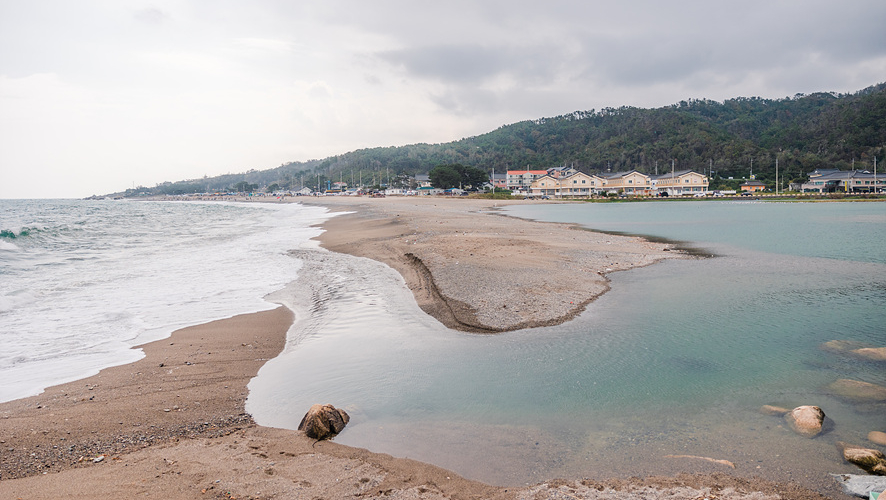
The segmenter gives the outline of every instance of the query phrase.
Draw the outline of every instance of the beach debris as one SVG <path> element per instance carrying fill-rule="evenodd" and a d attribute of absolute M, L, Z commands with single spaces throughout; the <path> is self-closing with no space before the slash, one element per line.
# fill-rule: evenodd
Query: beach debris
<path fill-rule="evenodd" d="M 878 450 L 866 448 L 839 441 L 836 444 L 837 448 L 841 451 L 845 460 L 855 465 L 872 474 L 882 476 L 886 476 L 886 456 Z"/>
<path fill-rule="evenodd" d="M 805 437 L 810 438 L 814 437 L 821 433 L 823 421 L 824 423 L 825 414 L 820 407 L 806 405 L 795 408 L 786 414 L 784 418 L 793 431 Z"/>
<path fill-rule="evenodd" d="M 105 455 L 101 455 L 92 459 L 93 464 L 94 463 L 98 463 L 102 462 L 105 458 Z"/>
<path fill-rule="evenodd" d="M 880 445 L 886 446 L 886 433 L 878 431 L 872 431 L 867 435 L 867 439 L 873 443 Z"/>
<path fill-rule="evenodd" d="M 831 474 L 832 477 L 842 486 L 843 492 L 847 494 L 868 499 L 871 492 L 882 492 L 886 487 L 886 477 L 864 475 L 842 474 Z"/>
<path fill-rule="evenodd" d="M 682 458 L 697 459 L 711 462 L 727 466 L 734 469 L 736 465 L 732 462 L 727 460 L 717 459 L 708 457 L 689 455 L 665 455 L 664 458 Z"/>
<path fill-rule="evenodd" d="M 886 387 L 866 382 L 849 379 L 840 379 L 828 385 L 825 389 L 830 393 L 841 398 L 856 402 L 875 402 L 886 401 Z"/>
<path fill-rule="evenodd" d="M 791 411 L 789 409 L 777 406 L 771 405 L 764 405 L 760 408 L 759 412 L 766 415 L 777 416 L 783 416 Z"/>
<path fill-rule="evenodd" d="M 319 440 L 328 439 L 341 432 L 349 421 L 349 416 L 344 410 L 338 409 L 330 404 L 321 405 L 316 403 L 308 411 L 298 426 L 298 430 L 303 431 L 308 437 Z"/>

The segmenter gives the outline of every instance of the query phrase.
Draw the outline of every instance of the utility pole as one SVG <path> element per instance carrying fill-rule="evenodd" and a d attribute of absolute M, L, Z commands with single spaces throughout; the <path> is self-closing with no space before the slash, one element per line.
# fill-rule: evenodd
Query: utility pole
<path fill-rule="evenodd" d="M 778 174 L 779 173 L 778 166 L 778 157 L 776 157 L 775 168 L 775 179 L 776 195 L 780 194 L 779 193 Z"/>

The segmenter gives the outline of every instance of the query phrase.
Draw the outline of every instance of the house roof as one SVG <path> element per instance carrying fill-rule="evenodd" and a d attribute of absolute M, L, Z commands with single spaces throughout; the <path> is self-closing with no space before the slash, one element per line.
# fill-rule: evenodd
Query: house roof
<path fill-rule="evenodd" d="M 873 179 L 875 175 L 870 172 L 865 170 L 852 170 L 848 171 L 835 170 L 813 177 L 811 173 L 809 178 L 813 178 L 818 181 L 823 180 L 839 180 L 861 178 L 868 178 Z M 878 178 L 883 178 L 883 175 L 879 175 Z"/>
<path fill-rule="evenodd" d="M 832 174 L 836 172 L 840 172 L 840 170 L 838 169 L 817 169 L 811 173 L 810 172 L 809 177 L 817 177 L 819 176 Z"/>
<path fill-rule="evenodd" d="M 650 177 L 653 179 L 659 179 L 674 178 L 681 177 L 690 173 L 695 173 L 699 175 L 704 175 L 689 169 L 683 169 L 685 170 L 678 171 L 672 172 L 674 173 L 668 172 L 663 174 L 657 175 L 651 175 Z"/>
<path fill-rule="evenodd" d="M 539 175 L 543 175 L 547 174 L 547 170 L 508 170 L 506 175 L 523 175 L 529 173 Z"/>
<path fill-rule="evenodd" d="M 749 180 L 742 184 L 742 186 L 764 186 L 766 185 L 762 182 L 757 180 Z"/>
<path fill-rule="evenodd" d="M 648 177 L 647 175 L 639 172 L 635 170 L 631 170 L 626 172 L 617 172 L 611 173 L 601 174 L 601 177 L 608 179 L 612 179 L 621 177 L 625 177 L 631 174 L 636 173 Z"/>

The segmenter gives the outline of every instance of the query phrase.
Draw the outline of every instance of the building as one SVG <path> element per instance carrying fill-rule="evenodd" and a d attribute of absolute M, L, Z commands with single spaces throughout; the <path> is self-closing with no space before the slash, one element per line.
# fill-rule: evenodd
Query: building
<path fill-rule="evenodd" d="M 557 167 L 551 168 L 547 170 L 547 174 L 555 178 L 567 177 L 573 175 L 578 172 L 575 168 L 569 167 L 561 166 L 563 167 Z"/>
<path fill-rule="evenodd" d="M 419 188 L 431 187 L 430 178 L 428 174 L 415 174 L 415 185 Z"/>
<path fill-rule="evenodd" d="M 507 189 L 507 178 L 508 180 L 507 174 L 503 173 L 497 173 L 490 177 L 490 185 L 495 187 L 497 189 Z"/>
<path fill-rule="evenodd" d="M 835 193 L 833 192 L 858 193 L 882 192 L 886 190 L 886 178 L 882 175 L 860 170 L 843 171 L 835 169 L 822 169 L 809 173 L 809 180 L 800 186 L 801 192 Z"/>
<path fill-rule="evenodd" d="M 743 192 L 759 192 L 765 190 L 765 185 L 763 182 L 756 180 L 750 180 L 740 185 L 740 190 Z"/>
<path fill-rule="evenodd" d="M 523 191 L 528 191 L 532 183 L 537 179 L 548 174 L 547 170 L 507 170 L 507 189 L 514 191 L 518 190 Z"/>
<path fill-rule="evenodd" d="M 652 181 L 651 177 L 635 170 L 624 172 L 608 173 L 601 175 L 605 183 L 604 187 L 607 192 L 615 192 L 624 193 L 630 195 L 643 195 L 654 194 L 652 191 Z"/>
<path fill-rule="evenodd" d="M 603 188 L 604 180 L 600 177 L 576 171 L 570 175 L 562 177 L 558 177 L 548 174 L 537 179 L 532 183 L 529 189 L 530 194 L 534 196 L 546 196 L 560 198 L 586 198 L 600 193 Z"/>
<path fill-rule="evenodd" d="M 681 170 L 651 177 L 652 188 L 655 194 L 666 193 L 671 196 L 679 196 L 685 194 L 689 194 L 704 193 L 708 191 L 709 185 L 709 179 L 704 175 L 691 170 Z"/>

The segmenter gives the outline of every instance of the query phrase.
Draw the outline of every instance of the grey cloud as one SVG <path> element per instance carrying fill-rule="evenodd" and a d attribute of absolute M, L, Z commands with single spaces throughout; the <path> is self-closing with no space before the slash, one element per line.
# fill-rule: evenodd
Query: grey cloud
<path fill-rule="evenodd" d="M 381 52 L 376 56 L 389 63 L 401 67 L 411 76 L 454 84 L 466 84 L 475 85 L 501 75 L 511 76 L 525 84 L 536 84 L 550 79 L 558 73 L 560 62 L 556 56 L 557 50 L 554 46 L 514 47 L 490 47 L 479 45 L 438 45 Z"/>
<path fill-rule="evenodd" d="M 498 73 L 508 67 L 511 58 L 507 50 L 503 53 L 477 46 L 457 46 L 452 45 L 414 48 L 382 52 L 378 56 L 388 62 L 402 67 L 410 74 L 418 77 L 439 80 L 448 82 L 475 83 Z"/>

